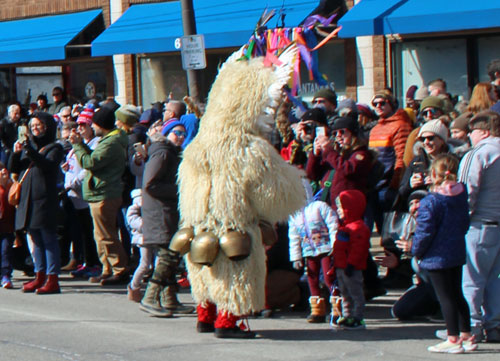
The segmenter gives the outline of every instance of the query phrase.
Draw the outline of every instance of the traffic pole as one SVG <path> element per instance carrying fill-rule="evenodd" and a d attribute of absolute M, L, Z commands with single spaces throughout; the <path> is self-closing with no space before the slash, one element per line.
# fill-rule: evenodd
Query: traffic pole
<path fill-rule="evenodd" d="M 196 28 L 196 24 L 193 4 L 192 0 L 181 0 L 182 19 L 183 27 L 183 31 L 185 36 L 191 35 L 195 35 L 197 33 Z M 196 102 L 200 101 L 199 100 L 199 87 L 198 74 L 195 69 L 186 70 L 187 75 L 189 96 Z"/>

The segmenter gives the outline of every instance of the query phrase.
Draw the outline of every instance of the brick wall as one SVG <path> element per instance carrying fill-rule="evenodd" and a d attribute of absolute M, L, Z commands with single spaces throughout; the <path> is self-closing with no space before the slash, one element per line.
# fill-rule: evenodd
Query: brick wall
<path fill-rule="evenodd" d="M 386 51 L 385 40 L 384 36 L 374 36 L 373 39 L 373 85 L 375 91 L 385 88 L 387 86 L 386 77 Z"/>
<path fill-rule="evenodd" d="M 92 9 L 102 8 L 105 14 L 106 22 L 109 18 L 109 0 L 14 0 L 0 0 L 0 19 L 1 21 L 16 19 L 33 17 L 47 15 L 67 13 Z"/>

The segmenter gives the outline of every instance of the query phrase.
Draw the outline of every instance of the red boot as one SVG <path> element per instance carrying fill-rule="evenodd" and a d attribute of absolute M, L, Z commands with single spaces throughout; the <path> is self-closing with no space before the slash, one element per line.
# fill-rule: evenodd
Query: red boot
<path fill-rule="evenodd" d="M 50 274 L 52 275 L 48 275 L 48 277 L 47 281 L 44 286 L 37 289 L 36 292 L 38 294 L 55 294 L 60 293 L 60 289 L 58 281 L 58 275 L 56 274 Z"/>
<path fill-rule="evenodd" d="M 197 332 L 203 333 L 214 332 L 214 324 L 216 317 L 216 306 L 209 302 L 201 302 L 197 307 L 198 322 L 197 323 Z"/>
<path fill-rule="evenodd" d="M 242 330 L 240 327 L 236 326 L 236 323 L 240 318 L 226 311 L 219 311 L 217 318 L 215 322 L 215 336 L 218 338 L 253 338 L 257 335 L 255 333 L 249 330 Z"/>
<path fill-rule="evenodd" d="M 34 280 L 26 282 L 23 285 L 22 292 L 28 293 L 35 292 L 35 290 L 43 286 L 46 280 L 46 276 L 45 272 L 41 271 L 36 273 L 36 277 Z"/>

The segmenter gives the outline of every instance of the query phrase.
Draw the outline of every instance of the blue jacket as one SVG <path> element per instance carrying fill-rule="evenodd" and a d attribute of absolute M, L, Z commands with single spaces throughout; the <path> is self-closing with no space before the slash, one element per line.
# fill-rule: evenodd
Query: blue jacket
<path fill-rule="evenodd" d="M 421 200 L 416 220 L 417 224 L 413 240 L 412 250 L 412 254 L 419 259 L 421 268 L 431 270 L 451 268 L 465 264 L 465 235 L 469 227 L 469 222 L 467 194 L 464 187 L 463 191 L 456 195 L 451 196 L 438 193 L 431 193 Z"/>

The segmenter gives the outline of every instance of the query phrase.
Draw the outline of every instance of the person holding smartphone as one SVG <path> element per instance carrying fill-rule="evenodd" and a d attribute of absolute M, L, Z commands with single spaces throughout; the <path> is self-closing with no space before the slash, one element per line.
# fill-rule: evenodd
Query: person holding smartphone
<path fill-rule="evenodd" d="M 304 168 L 310 153 L 313 147 L 313 143 L 318 131 L 323 135 L 327 134 L 327 118 L 323 109 L 317 108 L 307 110 L 302 116 L 300 121 L 293 126 L 295 137 L 287 146 L 281 149 L 281 155 L 284 160 L 300 168 Z"/>
<path fill-rule="evenodd" d="M 425 123 L 421 128 L 418 134 L 418 140 L 414 148 L 415 155 L 405 172 L 399 188 L 399 205 L 406 205 L 409 195 L 416 190 L 427 190 L 431 183 L 429 172 L 428 170 L 433 159 L 440 154 L 450 151 L 447 143 L 449 132 L 448 128 L 438 119 Z"/>
<path fill-rule="evenodd" d="M 366 194 L 368 185 L 368 176 L 371 169 L 373 158 L 366 145 L 362 144 L 358 137 L 359 126 L 355 119 L 343 117 L 337 117 L 334 123 L 331 137 L 326 135 L 317 134 L 314 140 L 313 149 L 308 159 L 306 170 L 308 178 L 314 181 L 321 181 L 323 191 L 328 188 L 329 195 L 324 199 L 328 203 L 335 209 L 335 198 L 344 190 L 356 189 Z"/>

